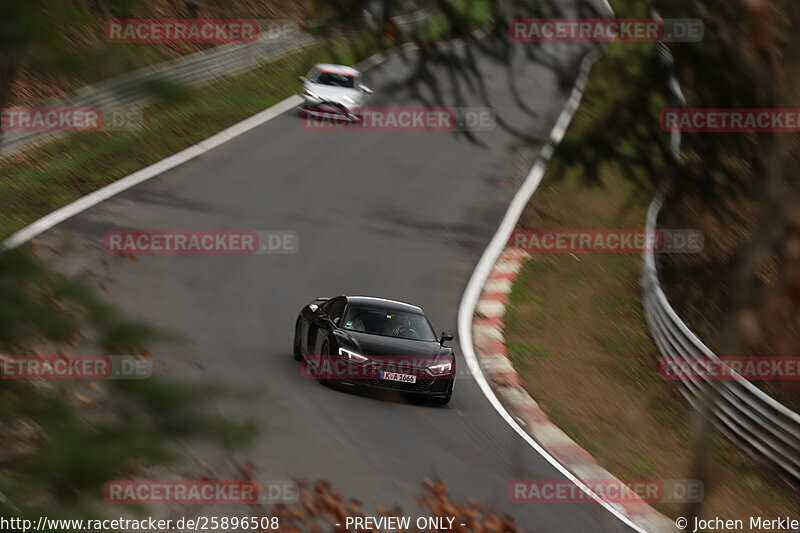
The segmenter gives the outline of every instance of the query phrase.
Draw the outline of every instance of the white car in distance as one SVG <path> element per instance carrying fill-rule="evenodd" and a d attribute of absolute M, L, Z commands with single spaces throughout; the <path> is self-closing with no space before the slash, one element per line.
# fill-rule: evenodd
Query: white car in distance
<path fill-rule="evenodd" d="M 366 96 L 374 92 L 361 83 L 361 73 L 355 69 L 343 65 L 325 64 L 317 64 L 309 72 L 307 76 L 297 78 L 304 84 L 300 95 L 303 99 L 300 112 L 304 115 L 328 117 L 353 121 L 359 121 L 359 111 L 363 104 Z"/>

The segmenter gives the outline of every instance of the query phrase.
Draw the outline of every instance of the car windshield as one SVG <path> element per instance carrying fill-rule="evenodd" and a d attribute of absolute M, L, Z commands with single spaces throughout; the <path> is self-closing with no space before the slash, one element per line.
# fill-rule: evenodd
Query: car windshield
<path fill-rule="evenodd" d="M 342 323 L 344 329 L 380 335 L 396 337 L 406 339 L 429 341 L 436 341 L 437 338 L 427 319 L 423 314 L 398 311 L 379 307 L 354 305 L 349 305 Z"/>
<path fill-rule="evenodd" d="M 319 71 L 319 73 L 314 81 L 318 84 L 340 87 L 347 88 L 354 88 L 356 83 L 356 77 L 351 75 L 341 74 L 324 71 Z"/>

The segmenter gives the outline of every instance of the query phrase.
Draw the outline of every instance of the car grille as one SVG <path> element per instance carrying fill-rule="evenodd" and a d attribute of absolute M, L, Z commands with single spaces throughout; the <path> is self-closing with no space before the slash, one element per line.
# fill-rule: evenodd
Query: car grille
<path fill-rule="evenodd" d="M 447 392 L 451 379 L 446 377 L 438 378 L 431 378 L 429 374 L 420 369 L 402 372 L 408 374 L 416 375 L 417 379 L 415 383 L 404 382 L 382 379 L 380 377 L 380 373 L 383 369 L 383 365 L 373 362 L 370 366 L 366 379 L 361 380 L 364 385 L 372 387 L 376 387 L 401 391 L 414 392 L 443 393 Z M 395 372 L 399 369 L 390 367 L 387 370 Z"/>
<path fill-rule="evenodd" d="M 410 392 L 446 393 L 449 383 L 449 379 L 441 378 L 443 379 L 418 379 L 416 383 L 410 383 L 381 379 L 367 379 L 360 381 L 367 386 L 401 391 Z"/>

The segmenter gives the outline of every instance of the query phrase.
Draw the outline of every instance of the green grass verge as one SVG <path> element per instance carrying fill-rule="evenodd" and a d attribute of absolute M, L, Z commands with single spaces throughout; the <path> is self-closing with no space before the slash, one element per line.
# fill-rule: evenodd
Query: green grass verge
<path fill-rule="evenodd" d="M 334 42 L 332 46 L 316 44 L 237 76 L 226 78 L 198 89 L 180 91 L 169 98 L 146 109 L 143 127 L 132 131 L 103 131 L 75 133 L 0 161 L 0 204 L 4 215 L 0 220 L 0 241 L 39 218 L 87 194 L 200 141 L 292 95 L 297 89 L 296 75 L 305 73 L 314 63 L 327 61 L 352 65 L 372 54 L 389 48 L 395 44 L 387 40 L 376 42 L 360 37 Z M 468 17 L 469 23 L 477 28 L 486 22 L 490 14 L 490 0 L 467 0 L 455 4 L 456 11 Z M 452 36 L 452 28 L 437 15 L 421 30 L 423 34 L 442 39 Z"/>
<path fill-rule="evenodd" d="M 622 479 L 684 479 L 692 477 L 692 412 L 674 383 L 660 379 L 656 353 L 643 316 L 639 278 L 642 258 L 637 254 L 586 254 L 535 254 L 523 266 L 510 294 L 510 304 L 505 317 L 505 338 L 512 363 L 519 370 L 522 383 L 554 422 L 597 458 L 600 464 Z M 591 184 L 567 156 L 557 150 L 542 183 L 520 219 L 520 229 L 643 229 L 647 207 L 654 191 L 642 190 L 621 176 L 620 170 L 607 165 L 598 168 Z M 748 516 L 791 514 L 798 494 L 718 434 L 712 439 L 708 483 L 702 513 L 747 520 Z M 646 68 L 651 44 L 618 43 L 611 46 L 606 56 L 595 64 L 583 102 L 564 141 L 575 141 L 619 102 L 624 102 L 636 79 Z M 655 503 L 656 509 L 676 517 L 686 510 L 684 505 Z M 641 183 L 651 182 L 648 176 L 639 176 Z"/>
<path fill-rule="evenodd" d="M 315 45 L 241 75 L 224 79 L 203 88 L 184 92 L 177 98 L 151 106 L 145 110 L 143 127 L 129 131 L 101 131 L 76 133 L 0 161 L 0 201 L 5 215 L 0 220 L 0 238 L 4 238 L 40 217 L 84 195 L 200 141 L 284 99 L 296 91 L 298 73 L 306 72 L 315 62 L 334 59 L 355 62 L 350 47 L 343 43 L 331 48 L 321 45 Z"/>

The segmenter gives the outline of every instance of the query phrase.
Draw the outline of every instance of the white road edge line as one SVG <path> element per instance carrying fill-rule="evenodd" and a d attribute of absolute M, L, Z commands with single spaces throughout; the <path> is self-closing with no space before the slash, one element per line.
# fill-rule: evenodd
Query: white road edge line
<path fill-rule="evenodd" d="M 591 66 L 603 54 L 596 49 L 582 59 L 579 76 L 567 104 L 561 113 L 551 133 L 549 142 L 541 151 L 534 166 L 512 201 L 500 226 L 478 263 L 463 294 L 458 313 L 458 324 L 461 348 L 469 367 L 483 393 L 505 421 L 536 451 L 568 479 L 629 527 L 641 533 L 647 533 L 598 496 L 566 469 L 524 431 L 505 409 L 494 394 L 479 367 L 471 340 L 472 315 L 485 282 L 528 201 L 538 187 L 555 146 L 561 141 L 579 105 Z M 303 100 L 296 94 L 257 114 L 215 135 L 81 198 L 39 219 L 15 233 L 2 243 L 2 248 L 9 249 L 17 247 L 75 215 L 120 193 L 197 157 L 275 118 L 296 106 Z"/>
<path fill-rule="evenodd" d="M 273 119 L 300 104 L 302 100 L 300 96 L 294 95 L 230 127 L 175 154 L 133 173 L 87 195 L 39 219 L 13 234 L 2 243 L 2 248 L 9 249 L 17 247 L 66 220 L 122 192 L 189 161 Z"/>
<path fill-rule="evenodd" d="M 275 118 L 301 104 L 303 100 L 299 95 L 294 95 L 230 127 L 175 154 L 137 171 L 48 214 L 13 234 L 0 244 L 0 250 L 16 248 L 64 221 L 126 190 L 168 171 L 217 147 Z M 357 66 L 360 70 L 365 71 L 384 62 L 394 50 L 387 52 L 379 52 L 360 62 Z M 404 51 L 413 51 L 419 47 L 413 43 L 404 43 Z"/>
<path fill-rule="evenodd" d="M 128 189 L 146 181 L 201 155 L 269 121 L 301 104 L 303 100 L 299 95 L 294 95 L 194 145 L 114 182 L 42 217 L 13 234 L 0 244 L 0 251 L 18 247 L 58 224 Z M 357 66 L 358 70 L 366 71 L 379 65 L 388 59 L 390 54 L 397 53 L 395 49 L 387 52 L 379 52 L 361 61 Z M 402 45 L 404 51 L 408 52 L 418 49 L 418 45 L 409 42 Z M 474 33 L 477 39 L 486 34 L 482 27 Z"/>
<path fill-rule="evenodd" d="M 552 156 L 556 146 L 561 142 L 571 121 L 579 107 L 592 65 L 603 55 L 602 49 L 596 48 L 581 60 L 579 75 L 569 99 L 551 132 L 548 143 L 542 148 L 533 167 L 511 202 L 499 227 L 477 264 L 462 297 L 458 312 L 459 343 L 467 364 L 477 383 L 489 402 L 506 422 L 538 453 L 568 479 L 622 522 L 638 532 L 643 533 L 647 532 L 610 504 L 602 499 L 561 464 L 531 437 L 508 412 L 491 389 L 479 366 L 472 341 L 472 323 L 474 311 L 484 285 L 496 262 L 506 245 L 526 205 L 538 187 L 544 175 L 547 164 Z"/>

